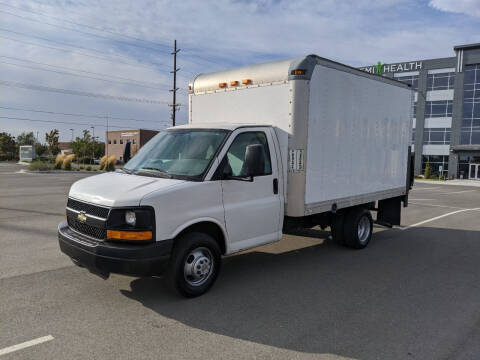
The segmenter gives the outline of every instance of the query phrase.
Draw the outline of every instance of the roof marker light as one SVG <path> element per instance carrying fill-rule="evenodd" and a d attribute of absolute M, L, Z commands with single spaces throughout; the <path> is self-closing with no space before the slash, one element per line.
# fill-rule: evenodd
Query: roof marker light
<path fill-rule="evenodd" d="M 230 84 L 230 86 L 238 86 L 239 85 L 239 81 L 231 81 Z"/>
<path fill-rule="evenodd" d="M 243 79 L 242 82 L 242 84 L 247 85 L 252 83 L 252 80 L 250 79 Z"/>
<path fill-rule="evenodd" d="M 304 75 L 306 74 L 306 70 L 304 69 L 296 69 L 291 71 L 291 75 Z"/>
<path fill-rule="evenodd" d="M 222 88 L 226 88 L 227 87 L 227 83 L 225 82 L 221 82 L 223 83 L 219 83 L 219 87 Z"/>

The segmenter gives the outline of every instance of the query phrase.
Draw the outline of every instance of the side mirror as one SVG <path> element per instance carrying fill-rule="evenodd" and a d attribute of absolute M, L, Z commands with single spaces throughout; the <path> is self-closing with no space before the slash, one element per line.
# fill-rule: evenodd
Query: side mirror
<path fill-rule="evenodd" d="M 264 146 L 260 144 L 254 144 L 246 146 L 245 157 L 245 164 L 244 162 L 245 175 L 252 178 L 256 176 L 264 174 L 265 168 L 265 153 Z"/>

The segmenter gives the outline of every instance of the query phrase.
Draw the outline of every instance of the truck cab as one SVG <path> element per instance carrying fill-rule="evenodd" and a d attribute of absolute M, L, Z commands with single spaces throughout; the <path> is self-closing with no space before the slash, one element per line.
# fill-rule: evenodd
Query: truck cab
<path fill-rule="evenodd" d="M 179 126 L 163 131 L 145 145 L 123 169 L 81 180 L 72 185 L 68 200 L 66 221 L 59 225 L 60 248 L 78 264 L 97 274 L 105 276 L 112 272 L 140 276 L 157 275 L 169 270 L 173 273 L 174 286 L 184 295 L 192 296 L 205 291 L 213 283 L 220 266 L 220 256 L 280 240 L 282 233 L 284 197 L 281 158 L 278 153 L 279 144 L 274 127 L 266 125 L 224 124 L 198 124 Z M 179 263 L 171 270 L 167 266 L 175 261 Z"/>

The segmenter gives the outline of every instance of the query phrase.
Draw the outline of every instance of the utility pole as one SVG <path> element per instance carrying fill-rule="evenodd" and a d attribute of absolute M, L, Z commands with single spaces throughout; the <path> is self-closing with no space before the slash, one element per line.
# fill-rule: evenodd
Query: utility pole
<path fill-rule="evenodd" d="M 176 103 L 176 93 L 178 89 L 176 86 L 176 76 L 177 72 L 181 69 L 177 68 L 176 61 L 177 54 L 180 50 L 181 49 L 177 49 L 177 42 L 178 41 L 174 40 L 174 50 L 171 54 L 173 55 L 173 71 L 170 72 L 173 74 L 173 89 L 169 90 L 173 93 L 173 103 L 168 105 L 172 107 L 172 116 L 171 114 L 172 122 L 172 126 L 176 126 L 176 112 L 179 105 L 179 104 Z"/>
<path fill-rule="evenodd" d="M 72 134 L 71 140 L 73 143 L 74 135 L 74 129 L 72 128 L 68 130 L 71 130 Z"/>
<path fill-rule="evenodd" d="M 106 116 L 106 128 L 105 145 L 105 154 L 108 160 L 108 130 L 109 132 L 108 123 L 108 113 Z"/>

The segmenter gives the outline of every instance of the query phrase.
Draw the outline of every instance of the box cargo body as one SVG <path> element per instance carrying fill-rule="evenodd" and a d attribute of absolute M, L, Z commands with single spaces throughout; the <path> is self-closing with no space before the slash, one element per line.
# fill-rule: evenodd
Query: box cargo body
<path fill-rule="evenodd" d="M 226 71 L 197 76 L 191 84 L 189 123 L 221 123 L 268 124 L 274 126 L 279 140 L 284 175 L 287 180 L 284 190 L 286 216 L 300 217 L 405 195 L 408 191 L 407 172 L 411 134 L 413 93 L 409 86 L 394 80 L 371 74 L 316 56 L 311 56 L 244 67 Z"/>

